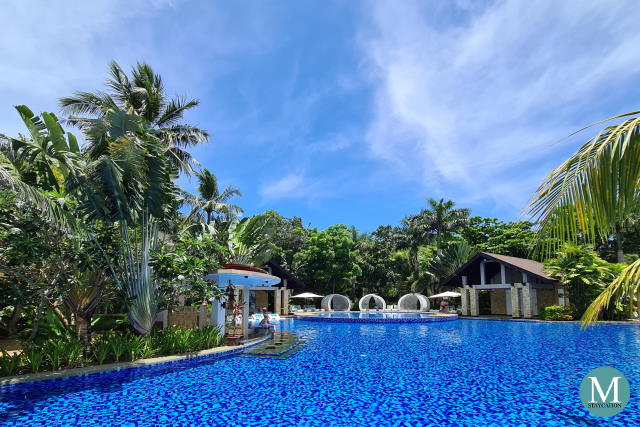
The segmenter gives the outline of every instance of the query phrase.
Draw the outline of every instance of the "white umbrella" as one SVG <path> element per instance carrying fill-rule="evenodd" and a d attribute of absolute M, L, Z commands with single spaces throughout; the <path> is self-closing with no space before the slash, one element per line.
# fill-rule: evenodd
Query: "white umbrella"
<path fill-rule="evenodd" d="M 290 297 L 292 298 L 322 298 L 323 296 L 307 292 L 305 293 L 300 294 L 292 296 Z"/>
<path fill-rule="evenodd" d="M 460 297 L 461 295 L 462 294 L 455 292 L 447 291 L 442 293 L 431 296 L 428 297 L 431 298 L 435 298 Z"/>

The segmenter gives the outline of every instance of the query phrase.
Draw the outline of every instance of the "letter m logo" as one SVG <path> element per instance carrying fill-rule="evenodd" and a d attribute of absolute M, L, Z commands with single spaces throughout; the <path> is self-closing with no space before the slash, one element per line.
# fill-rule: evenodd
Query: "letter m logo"
<path fill-rule="evenodd" d="M 591 381 L 591 400 L 588 402 L 591 403 L 606 403 L 610 393 L 613 391 L 613 399 L 610 403 L 620 403 L 618 396 L 618 386 L 620 377 L 613 377 L 607 389 L 606 394 L 603 390 L 599 382 L 597 377 L 588 377 Z M 596 401 L 596 391 L 600 399 L 599 402 Z"/>

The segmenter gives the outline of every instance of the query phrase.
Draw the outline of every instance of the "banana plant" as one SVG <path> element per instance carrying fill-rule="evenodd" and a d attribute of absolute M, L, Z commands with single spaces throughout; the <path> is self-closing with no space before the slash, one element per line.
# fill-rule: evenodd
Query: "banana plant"
<path fill-rule="evenodd" d="M 227 245 L 229 252 L 229 261 L 235 263 L 242 264 L 246 264 L 258 266 L 263 264 L 270 258 L 272 251 L 271 237 L 274 232 L 273 223 L 270 216 L 264 214 L 254 216 L 249 218 L 245 218 L 240 221 L 233 221 L 228 225 L 227 234 Z"/>

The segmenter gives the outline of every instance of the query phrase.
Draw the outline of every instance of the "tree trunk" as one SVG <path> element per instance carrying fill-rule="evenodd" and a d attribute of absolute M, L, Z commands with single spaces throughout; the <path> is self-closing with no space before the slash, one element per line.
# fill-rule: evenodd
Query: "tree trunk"
<path fill-rule="evenodd" d="M 207 217 L 207 224 L 208 226 L 211 222 L 211 216 L 212 212 L 210 211 L 206 211 Z"/>
<path fill-rule="evenodd" d="M 76 337 L 87 345 L 90 344 L 91 338 L 91 318 L 86 319 L 76 315 Z"/>
<path fill-rule="evenodd" d="M 29 337 L 27 341 L 33 341 L 37 334 L 42 316 L 43 311 L 47 304 L 46 297 L 42 290 L 39 303 L 36 310 L 35 318 L 33 322 L 33 327 Z"/>
<path fill-rule="evenodd" d="M 22 305 L 18 304 L 14 308 L 12 315 L 7 325 L 7 330 L 10 335 L 12 335 L 16 333 L 16 326 L 19 319 L 22 313 L 24 308 Z"/>

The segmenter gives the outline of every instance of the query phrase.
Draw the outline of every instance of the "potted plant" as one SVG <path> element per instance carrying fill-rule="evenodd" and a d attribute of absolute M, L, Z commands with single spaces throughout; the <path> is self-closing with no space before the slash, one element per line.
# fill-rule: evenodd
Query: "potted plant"
<path fill-rule="evenodd" d="M 244 304 L 236 302 L 231 306 L 232 321 L 232 325 L 229 329 L 229 331 L 227 334 L 227 345 L 234 346 L 239 345 L 242 337 L 240 328 L 241 324 L 239 326 L 237 321 L 238 317 L 243 315 L 244 308 Z"/>

